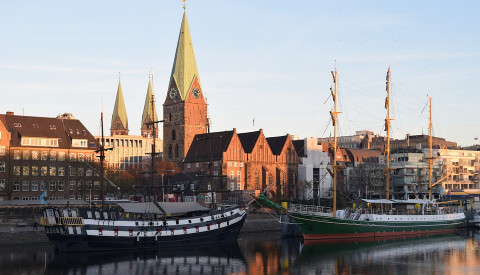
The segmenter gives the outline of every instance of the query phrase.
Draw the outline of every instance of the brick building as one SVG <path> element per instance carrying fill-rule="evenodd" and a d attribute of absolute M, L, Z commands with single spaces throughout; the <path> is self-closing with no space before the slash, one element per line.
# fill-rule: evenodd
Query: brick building
<path fill-rule="evenodd" d="M 198 134 L 202 134 L 207 132 L 207 106 L 201 85 L 187 20 L 186 14 L 184 12 L 179 36 L 171 75 L 166 98 L 163 105 L 163 149 L 165 161 L 181 162 L 185 158 L 194 138 Z"/>
<path fill-rule="evenodd" d="M 196 135 L 185 159 L 184 166 L 186 172 L 207 172 L 213 183 L 213 187 L 210 182 L 207 190 L 213 189 L 217 191 L 226 190 L 234 192 L 259 192 L 267 189 L 271 197 L 286 199 L 294 195 L 294 189 L 297 178 L 299 159 L 289 135 L 265 138 L 262 128 L 258 131 L 245 133 L 237 133 L 236 128 L 231 131 L 226 131 Z M 205 194 L 206 198 L 211 195 Z"/>
<path fill-rule="evenodd" d="M 79 120 L 75 119 L 71 114 L 65 114 L 55 118 L 24 116 L 16 115 L 12 112 L 7 112 L 6 115 L 0 115 L 0 200 L 37 200 L 46 189 L 49 200 L 77 199 L 84 200 L 99 199 L 100 193 L 100 178 L 95 168 L 97 159 L 95 153 L 99 145 L 95 139 Z"/>

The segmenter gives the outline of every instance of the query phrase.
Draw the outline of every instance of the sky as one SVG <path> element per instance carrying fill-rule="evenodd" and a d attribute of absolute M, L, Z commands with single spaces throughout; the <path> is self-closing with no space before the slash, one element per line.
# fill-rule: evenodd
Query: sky
<path fill-rule="evenodd" d="M 480 1 L 420 1 L 332 0 L 328 1 L 188 0 L 186 10 L 202 87 L 207 99 L 212 132 L 236 129 L 239 133 L 263 129 L 266 136 L 280 136 L 288 133 L 300 137 L 326 137 L 334 134 L 329 113 L 333 105 L 329 89 L 333 84 L 330 70 L 338 70 L 339 135 L 351 135 L 360 130 L 369 130 L 385 136 L 385 77 L 389 66 L 392 73 L 392 134 L 394 138 L 404 138 L 406 134 L 428 134 L 428 95 L 433 98 L 433 135 L 464 145 L 477 144 L 474 138 L 480 136 L 480 93 L 477 82 L 480 78 Z M 100 134 L 100 116 L 103 101 L 106 134 L 109 129 L 120 74 L 131 134 L 138 135 L 148 82 L 149 72 L 153 71 L 158 114 L 163 114 L 161 104 L 165 100 L 183 13 L 182 3 L 178 0 L 146 1 L 28 1 L 3 0 L 0 4 L 0 114 L 11 110 L 20 115 L 53 117 L 66 112 L 71 113 L 95 135 Z"/>

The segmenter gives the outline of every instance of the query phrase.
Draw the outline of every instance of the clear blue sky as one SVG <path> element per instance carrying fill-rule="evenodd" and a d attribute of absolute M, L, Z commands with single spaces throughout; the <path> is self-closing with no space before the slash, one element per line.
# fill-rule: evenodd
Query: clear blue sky
<path fill-rule="evenodd" d="M 213 132 L 235 128 L 241 132 L 262 128 L 267 136 L 294 134 L 302 137 L 327 136 L 333 133 L 328 112 L 333 105 L 328 93 L 332 80 L 330 72 L 336 65 L 339 74 L 340 134 L 348 135 L 364 128 L 383 135 L 386 70 L 391 66 L 392 78 L 393 135 L 398 139 L 410 134 L 428 133 L 428 108 L 422 113 L 428 94 L 433 97 L 434 117 L 434 134 L 464 145 L 474 144 L 474 137 L 480 136 L 480 93 L 477 82 L 480 77 L 480 1 L 464 1 L 456 3 L 450 1 L 270 1 L 238 0 L 234 1 L 190 0 L 187 4 L 187 14 L 203 90 L 207 95 Z M 18 114 L 52 117 L 65 112 L 73 113 L 94 134 L 99 134 L 99 117 L 102 97 L 108 130 L 120 72 L 131 134 L 138 134 L 148 81 L 149 69 L 153 67 L 156 97 L 160 104 L 164 101 L 173 61 L 183 10 L 180 0 L 156 1 L 4 1 L 0 5 L 0 112 L 11 110 Z M 162 114 L 162 108 L 158 105 L 157 113 Z"/>

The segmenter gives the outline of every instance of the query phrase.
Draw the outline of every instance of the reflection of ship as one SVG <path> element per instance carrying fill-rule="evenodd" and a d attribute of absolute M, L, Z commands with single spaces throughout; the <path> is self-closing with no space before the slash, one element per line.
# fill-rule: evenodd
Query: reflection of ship
<path fill-rule="evenodd" d="M 447 235 L 439 235 L 428 237 L 416 237 L 403 240 L 372 242 L 367 243 L 326 245 L 306 245 L 302 247 L 300 255 L 294 262 L 294 270 L 307 273 L 321 268 L 322 272 L 326 274 L 335 273 L 342 273 L 342 271 L 349 270 L 348 274 L 361 274 L 365 273 L 374 274 L 383 274 L 388 273 L 389 264 L 385 265 L 394 261 L 397 263 L 395 272 L 390 271 L 389 273 L 404 274 L 421 274 L 436 273 L 423 268 L 431 268 L 435 269 L 434 261 L 442 262 L 442 259 L 453 253 L 464 253 L 466 249 L 466 242 L 465 238 L 454 234 Z M 428 267 L 422 266 L 425 262 L 430 263 Z M 420 262 L 418 266 L 414 265 L 416 261 Z M 440 266 L 446 263 L 439 263 Z M 366 272 L 374 270 L 376 272 Z M 406 264 L 398 264 L 402 262 Z"/>
<path fill-rule="evenodd" d="M 247 267 L 245 260 L 236 242 L 231 242 L 220 245 L 198 246 L 189 249 L 181 248 L 177 248 L 157 250 L 145 250 L 128 253 L 114 252 L 74 253 L 59 253 L 47 266 L 46 273 L 73 274 L 143 274 L 147 273 L 154 274 L 233 274 L 246 273 Z"/>

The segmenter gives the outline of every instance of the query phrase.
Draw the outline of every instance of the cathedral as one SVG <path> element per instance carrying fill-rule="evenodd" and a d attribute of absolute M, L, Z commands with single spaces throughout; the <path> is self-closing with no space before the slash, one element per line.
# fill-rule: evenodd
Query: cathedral
<path fill-rule="evenodd" d="M 216 201 L 225 200 L 226 193 L 246 193 L 266 191 L 272 198 L 287 199 L 294 196 L 299 160 L 291 138 L 288 134 L 277 137 L 265 137 L 263 130 L 246 133 L 237 133 L 236 129 L 211 133 L 209 129 L 209 120 L 207 116 L 207 106 L 201 84 L 186 14 L 184 11 L 168 88 L 163 106 L 163 159 L 167 162 L 174 162 L 185 172 L 197 173 L 204 172 L 210 179 L 207 185 L 199 188 L 207 191 L 200 194 L 199 199 L 203 198 L 205 203 Z"/>

